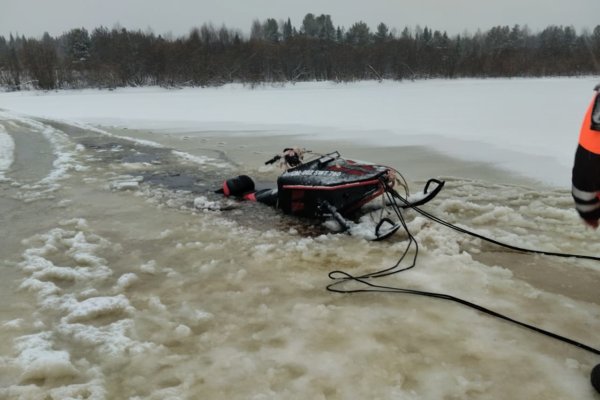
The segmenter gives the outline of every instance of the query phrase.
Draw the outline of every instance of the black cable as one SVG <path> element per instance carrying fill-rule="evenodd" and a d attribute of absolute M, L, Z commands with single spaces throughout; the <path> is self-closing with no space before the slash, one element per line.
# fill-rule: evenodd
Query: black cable
<path fill-rule="evenodd" d="M 571 339 L 523 322 L 514 319 L 492 310 L 486 308 L 477 304 L 454 296 L 441 293 L 430 292 L 410 289 L 379 285 L 367 281 L 359 277 L 355 277 L 341 271 L 336 271 L 336 273 L 345 275 L 345 277 L 340 279 L 359 282 L 372 288 L 373 289 L 339 289 L 334 287 L 341 282 L 335 282 L 326 287 L 328 291 L 339 293 L 382 292 L 404 294 L 410 294 L 442 299 L 452 301 L 466 306 L 489 315 L 508 321 L 534 331 L 575 346 L 600 356 L 600 350 Z"/>
<path fill-rule="evenodd" d="M 407 200 L 403 198 L 394 190 L 390 188 L 394 197 L 400 200 L 408 206 L 427 218 L 442 225 L 459 232 L 464 233 L 496 245 L 516 251 L 527 253 L 538 254 L 559 257 L 568 258 L 572 257 L 575 258 L 592 260 L 596 261 L 600 261 L 600 257 L 595 256 L 574 254 L 554 252 L 530 249 L 520 247 L 507 244 L 466 229 L 459 227 L 441 219 L 415 206 L 411 206 Z"/>
<path fill-rule="evenodd" d="M 430 214 L 410 204 L 407 200 L 402 197 L 382 179 L 379 179 L 385 188 L 385 194 L 390 202 L 391 207 L 398 218 L 408 236 L 409 241 L 403 253 L 397 262 L 391 267 L 378 271 L 356 276 L 340 270 L 329 272 L 329 278 L 335 281 L 326 287 L 328 291 L 338 293 L 355 293 L 376 292 L 406 294 L 410 294 L 447 300 L 461 304 L 481 312 L 512 323 L 561 341 L 600 356 L 600 350 L 566 337 L 514 319 L 469 301 L 450 295 L 404 288 L 400 288 L 375 284 L 367 280 L 395 274 L 415 267 L 418 254 L 418 243 L 408 228 L 398 205 L 394 199 L 399 199 L 407 206 L 414 209 L 422 215 L 449 228 L 516 251 L 562 257 L 573 257 L 600 261 L 600 257 L 549 252 L 527 249 L 509 245 L 456 226 Z M 369 287 L 361 289 L 349 289 L 341 288 L 339 286 L 349 281 L 357 282 Z M 412 261 L 408 266 L 398 269 L 413 245 L 415 246 L 415 252 Z"/>

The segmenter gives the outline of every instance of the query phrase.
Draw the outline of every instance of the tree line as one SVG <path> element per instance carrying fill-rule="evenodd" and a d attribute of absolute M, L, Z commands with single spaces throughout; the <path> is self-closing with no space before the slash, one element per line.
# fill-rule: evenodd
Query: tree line
<path fill-rule="evenodd" d="M 117 27 L 110 29 L 101 26 L 90 31 L 83 28 L 73 29 L 57 37 L 44 34 L 42 38 L 0 37 L 0 86 L 9 90 L 101 87 L 106 88 L 148 85 L 171 87 L 220 85 L 233 82 L 256 84 L 264 82 L 289 82 L 323 80 L 346 81 L 373 79 L 390 79 L 395 80 L 433 78 L 566 76 L 600 74 L 600 24 L 590 32 L 577 33 L 571 26 L 550 26 L 534 34 L 525 26 L 496 26 L 486 31 L 450 36 L 445 32 L 419 26 L 398 31 L 381 22 L 373 32 L 365 22 L 357 22 L 347 29 L 334 25 L 329 15 L 316 15 L 309 13 L 304 18 L 300 27 L 292 26 L 290 19 L 280 21 L 270 18 L 263 21 L 255 20 L 247 37 L 237 30 L 205 24 L 182 37 L 175 38 Z"/>

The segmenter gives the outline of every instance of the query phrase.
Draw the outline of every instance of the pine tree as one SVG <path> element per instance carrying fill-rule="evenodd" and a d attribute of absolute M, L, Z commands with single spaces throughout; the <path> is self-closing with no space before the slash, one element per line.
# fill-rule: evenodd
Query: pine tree
<path fill-rule="evenodd" d="M 332 22 L 330 15 L 325 15 L 323 14 L 315 19 L 316 28 L 318 32 L 317 36 L 321 39 L 330 41 L 335 39 L 335 29 Z"/>
<path fill-rule="evenodd" d="M 304 18 L 301 30 L 306 36 L 315 38 L 318 37 L 319 33 L 319 26 L 316 21 L 314 14 L 310 13 L 308 13 Z"/>
<path fill-rule="evenodd" d="M 383 23 L 383 22 L 379 24 L 377 28 L 377 32 L 374 34 L 374 38 L 376 42 L 382 42 L 386 41 L 390 38 L 389 29 L 386 24 Z"/>
<path fill-rule="evenodd" d="M 283 24 L 282 32 L 283 40 L 286 41 L 287 41 L 292 38 L 293 34 L 292 26 L 290 18 L 288 18 L 286 22 Z"/>
<path fill-rule="evenodd" d="M 369 44 L 371 40 L 370 30 L 367 24 L 361 21 L 352 25 L 348 31 L 346 35 L 346 40 L 351 44 L 364 46 Z"/>
<path fill-rule="evenodd" d="M 88 31 L 84 28 L 78 28 L 72 30 L 65 34 L 66 48 L 66 54 L 71 63 L 77 64 L 86 62 L 90 56 L 90 47 L 91 43 Z"/>
<path fill-rule="evenodd" d="M 251 29 L 250 36 L 251 40 L 263 40 L 264 38 L 264 33 L 263 26 L 258 19 L 255 19 L 252 24 Z"/>
<path fill-rule="evenodd" d="M 265 21 L 263 28 L 263 36 L 265 40 L 269 41 L 274 43 L 279 41 L 280 34 L 279 31 L 279 27 L 277 22 L 274 18 L 270 18 Z"/>

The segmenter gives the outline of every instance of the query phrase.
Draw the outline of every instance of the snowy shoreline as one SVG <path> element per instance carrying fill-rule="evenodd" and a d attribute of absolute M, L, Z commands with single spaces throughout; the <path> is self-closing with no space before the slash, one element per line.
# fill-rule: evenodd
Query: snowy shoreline
<path fill-rule="evenodd" d="M 72 91 L 0 93 L 0 107 L 18 113 L 47 118 L 98 125 L 177 132 L 188 135 L 212 133 L 231 134 L 292 135 L 314 139 L 343 140 L 366 146 L 426 146 L 447 155 L 468 161 L 484 162 L 531 178 L 550 185 L 565 188 L 569 186 L 571 166 L 582 116 L 591 97 L 592 89 L 599 79 L 595 77 L 577 78 L 546 78 L 433 80 L 409 82 L 362 82 L 338 84 L 330 82 L 299 83 L 294 85 L 247 87 L 233 84 L 217 88 L 187 88 L 176 90 L 152 87 L 120 89 L 109 91 L 87 89 Z"/>

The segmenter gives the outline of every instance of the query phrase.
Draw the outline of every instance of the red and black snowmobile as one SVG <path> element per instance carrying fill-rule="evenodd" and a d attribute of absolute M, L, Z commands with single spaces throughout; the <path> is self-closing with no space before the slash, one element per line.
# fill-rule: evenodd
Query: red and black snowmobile
<path fill-rule="evenodd" d="M 399 173 L 390 167 L 345 159 L 336 151 L 304 161 L 304 150 L 288 148 L 282 153 L 264 163 L 271 164 L 280 161 L 285 171 L 277 178 L 277 188 L 255 190 L 255 183 L 249 176 L 243 175 L 224 181 L 222 188 L 216 191 L 225 195 L 263 203 L 281 209 L 284 213 L 298 216 L 323 219 L 335 219 L 344 231 L 350 230 L 356 217 L 377 210 L 385 210 L 388 206 L 406 208 L 422 205 L 434 198 L 444 186 L 444 182 L 436 179 L 430 179 L 426 184 L 423 192 L 409 197 L 407 184 Z M 400 228 L 400 222 L 394 222 L 382 212 L 376 225 L 374 240 L 380 240 L 390 236 Z M 402 196 L 394 189 L 397 185 L 402 186 L 406 194 Z M 378 204 L 375 200 L 379 198 L 383 201 Z"/>

